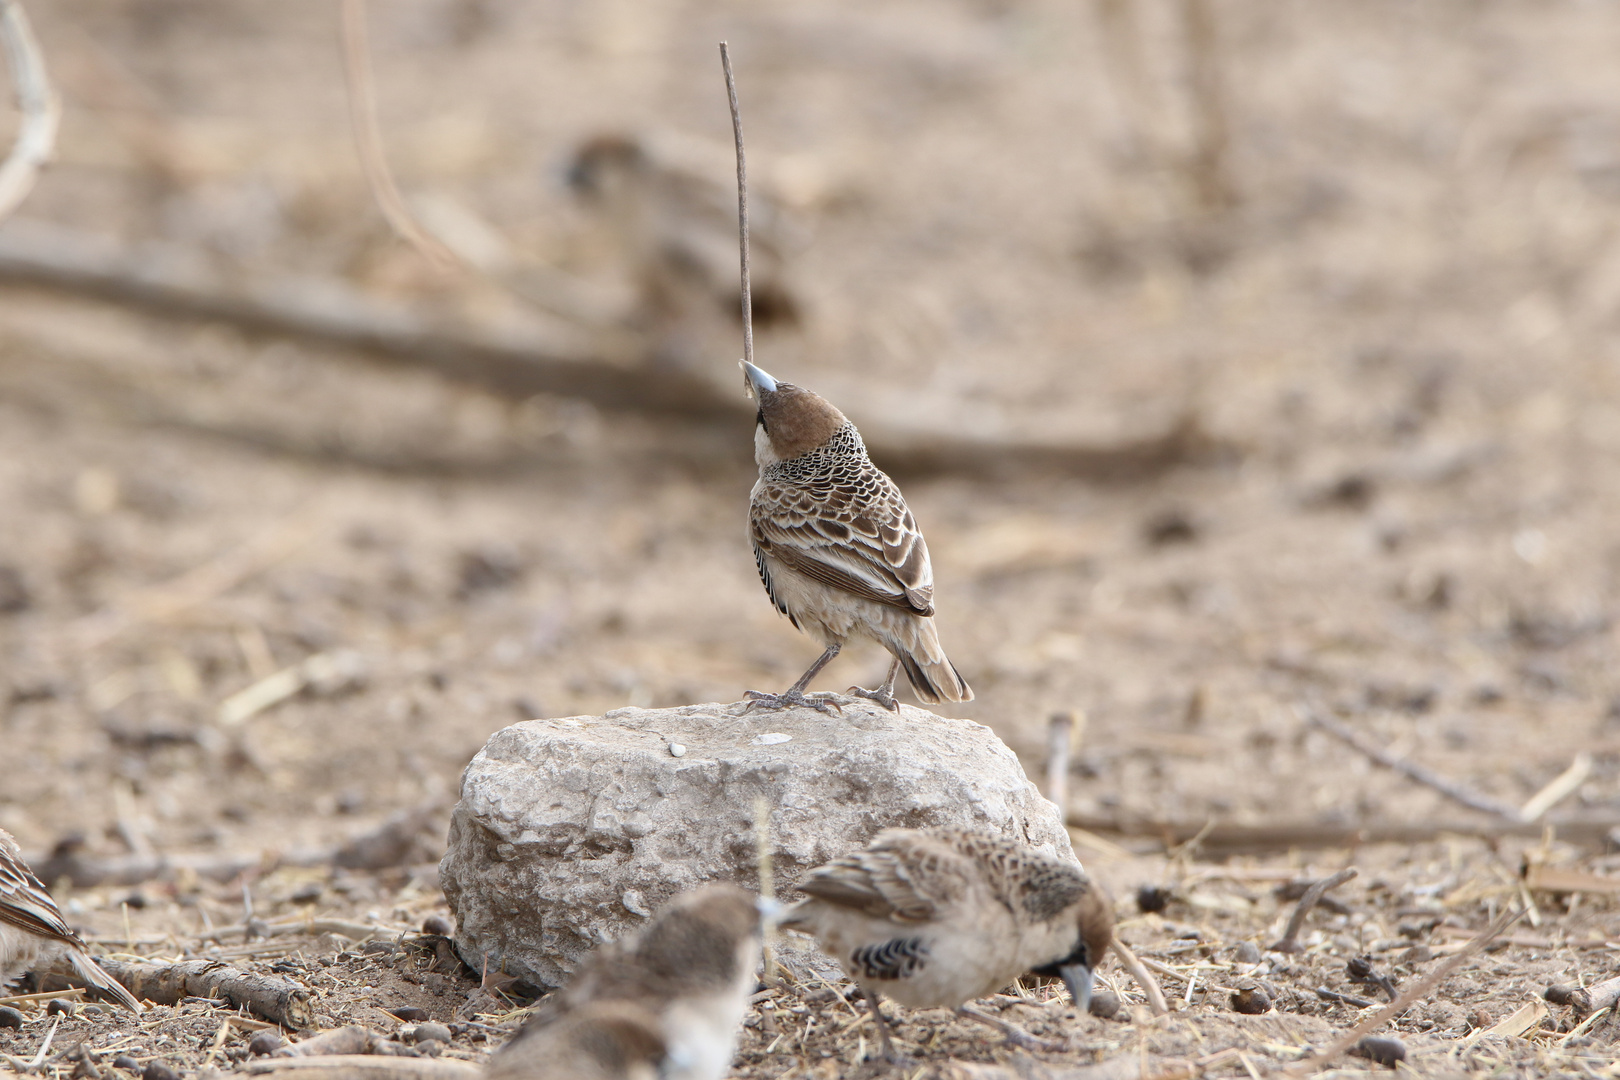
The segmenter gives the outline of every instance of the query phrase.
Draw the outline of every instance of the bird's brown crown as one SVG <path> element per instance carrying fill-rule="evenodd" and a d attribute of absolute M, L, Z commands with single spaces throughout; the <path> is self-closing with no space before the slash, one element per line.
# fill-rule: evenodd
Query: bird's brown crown
<path fill-rule="evenodd" d="M 779 460 L 791 460 L 817 449 L 833 437 L 848 421 L 840 410 L 816 393 L 786 382 L 778 382 L 774 390 L 760 390 L 757 394 L 759 405 L 758 423 L 765 428 L 772 449 Z"/>
<path fill-rule="evenodd" d="M 1104 890 L 1093 882 L 1081 899 L 1077 915 L 1080 938 L 1086 945 L 1089 964 L 1093 968 L 1100 965 L 1113 939 L 1114 919 L 1112 905 Z"/>

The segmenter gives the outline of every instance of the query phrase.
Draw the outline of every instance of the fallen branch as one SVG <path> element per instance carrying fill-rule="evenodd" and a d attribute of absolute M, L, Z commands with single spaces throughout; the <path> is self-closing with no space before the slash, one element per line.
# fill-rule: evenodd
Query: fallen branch
<path fill-rule="evenodd" d="M 1150 838 L 1171 849 L 1207 830 L 1200 843 L 1200 853 L 1212 859 L 1237 855 L 1356 847 L 1372 844 L 1414 844 L 1434 841 L 1448 836 L 1494 839 L 1510 836 L 1540 836 L 1551 826 L 1562 841 L 1588 848 L 1605 848 L 1610 831 L 1620 828 L 1620 816 L 1586 817 L 1534 822 L 1494 819 L 1488 822 L 1374 822 L 1357 825 L 1324 824 L 1289 821 L 1247 825 L 1219 823 L 1210 828 L 1207 821 L 1169 821 L 1123 817 L 1106 817 L 1070 812 L 1066 824 L 1093 834 Z"/>
<path fill-rule="evenodd" d="M 251 1075 L 287 1074 L 299 1080 L 475 1080 L 482 1075 L 482 1070 L 474 1064 L 453 1059 L 354 1055 L 329 1055 L 303 1058 L 269 1058 L 248 1063 L 246 1071 Z"/>
<path fill-rule="evenodd" d="M 1270 951 L 1292 953 L 1304 951 L 1298 940 L 1306 918 L 1311 909 L 1316 906 L 1326 892 L 1358 876 L 1358 870 L 1354 867 L 1348 867 L 1331 876 L 1316 882 L 1309 887 L 1299 901 L 1287 925 L 1282 939 L 1270 946 Z"/>
<path fill-rule="evenodd" d="M 153 244 L 134 250 L 85 231 L 37 220 L 13 219 L 0 230 L 0 281 L 29 285 L 118 304 L 166 316 L 227 322 L 245 330 L 327 343 L 412 365 L 519 399 L 548 394 L 579 398 L 603 407 L 732 424 L 745 431 L 754 414 L 743 398 L 722 384 L 672 365 L 640 364 L 635 350 L 611 344 L 595 328 L 546 329 L 560 322 L 498 329 L 423 313 L 421 306 L 364 295 L 342 280 L 329 278 L 234 276 L 235 288 L 227 291 L 200 253 L 174 244 Z M 934 475 L 993 480 L 1015 475 L 1060 475 L 1102 482 L 1130 482 L 1185 466 L 1232 459 L 1239 448 L 1207 433 L 1194 416 L 1185 416 L 1164 429 L 1112 444 L 1091 446 L 1018 439 L 978 438 L 962 434 L 901 433 L 875 419 L 859 419 L 870 451 L 886 472 L 899 476 Z"/>
<path fill-rule="evenodd" d="M 31 191 L 41 168 L 52 156 L 61 114 L 61 103 L 49 82 L 40 48 L 19 0 L 0 0 L 0 42 L 5 52 L 7 69 L 11 76 L 22 121 L 15 143 L 0 169 L 0 220 L 9 216 Z"/>
<path fill-rule="evenodd" d="M 1324 1066 L 1356 1045 L 1362 1037 L 1371 1033 L 1399 1015 L 1438 986 L 1465 962 L 1525 914 L 1522 909 L 1510 909 L 1502 913 L 1464 948 L 1438 965 L 1422 978 L 1410 983 L 1397 999 L 1353 1028 L 1320 1053 L 1290 1066 L 1282 1075 L 1290 1077 L 1304 1077 Z"/>
<path fill-rule="evenodd" d="M 250 973 L 210 960 L 193 960 L 167 964 L 152 964 L 101 958 L 99 962 L 104 970 L 139 998 L 163 1005 L 176 1005 L 185 997 L 219 998 L 272 1022 L 296 1029 L 307 1028 L 315 1023 L 311 993 L 291 980 L 275 976 Z"/>
<path fill-rule="evenodd" d="M 1310 705 L 1300 705 L 1295 707 L 1305 722 L 1339 739 L 1377 763 L 1398 772 L 1464 806 L 1510 820 L 1523 821 L 1519 809 L 1443 777 L 1425 767 L 1407 759 L 1397 757 L 1323 711 Z"/>
<path fill-rule="evenodd" d="M 1577 988 L 1555 996 L 1553 987 L 1545 995 L 1548 1001 L 1571 1006 L 1577 1019 L 1613 1007 L 1620 1002 L 1620 976 L 1585 988 Z"/>

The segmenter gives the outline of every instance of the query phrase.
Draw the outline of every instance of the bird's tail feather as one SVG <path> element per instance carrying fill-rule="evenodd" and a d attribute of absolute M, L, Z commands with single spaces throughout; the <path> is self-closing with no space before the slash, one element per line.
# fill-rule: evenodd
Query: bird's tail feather
<path fill-rule="evenodd" d="M 938 660 L 920 658 L 903 650 L 896 653 L 916 695 L 923 702 L 933 704 L 943 701 L 964 702 L 974 700 L 973 691 L 948 659 L 941 655 Z"/>
<path fill-rule="evenodd" d="M 127 988 L 110 976 L 92 957 L 75 948 L 70 954 L 71 964 L 76 974 L 87 983 L 103 992 L 131 1011 L 138 1013 L 144 1011 L 144 1007 Z"/>

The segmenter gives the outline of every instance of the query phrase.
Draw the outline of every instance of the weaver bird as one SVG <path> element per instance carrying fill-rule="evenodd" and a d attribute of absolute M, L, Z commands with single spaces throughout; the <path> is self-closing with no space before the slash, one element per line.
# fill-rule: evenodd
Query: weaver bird
<path fill-rule="evenodd" d="M 661 1076 L 673 1080 L 718 1080 L 729 1071 L 748 996 L 756 986 L 762 939 L 760 901 L 735 885 L 716 884 L 683 893 L 661 908 L 647 926 L 592 953 L 571 980 L 498 1056 L 527 1052 L 527 1040 L 591 1006 L 611 1001 L 643 1008 L 655 1018 L 657 1032 L 667 1047 Z"/>
<path fill-rule="evenodd" d="M 798 888 L 809 897 L 786 911 L 779 926 L 811 933 L 862 989 L 880 1033 L 884 1056 L 896 1060 L 888 1025 L 880 1009 L 881 995 L 909 1007 L 952 1007 L 965 1016 L 995 1026 L 1016 1043 L 1042 1045 L 1014 1027 L 964 1006 L 968 1001 L 994 993 L 1025 973 L 1062 977 L 1082 1014 L 1089 1006 L 1094 970 L 1112 941 L 1113 919 L 1110 903 L 1078 866 L 995 835 L 976 831 L 891 829 L 881 832 L 869 846 L 810 872 Z"/>
<path fill-rule="evenodd" d="M 36 968 L 66 961 L 79 978 L 132 1011 L 141 1012 L 144 1007 L 124 986 L 107 974 L 87 952 L 84 941 L 64 922 L 59 909 L 46 888 L 25 863 L 13 836 L 0 828 L 0 990 L 5 988 L 24 974 Z"/>
<path fill-rule="evenodd" d="M 669 1075 L 668 1048 L 656 1016 L 640 1006 L 624 1002 L 592 1002 L 543 1026 L 527 1026 L 491 1059 L 485 1080 L 660 1080 Z"/>
<path fill-rule="evenodd" d="M 784 694 L 747 693 L 752 705 L 775 707 L 806 705 L 828 712 L 830 695 L 805 695 L 805 688 L 852 637 L 866 637 L 884 646 L 894 657 L 884 684 L 874 692 L 851 686 L 849 692 L 898 711 L 893 691 L 898 671 L 903 666 L 916 696 L 925 703 L 973 700 L 973 693 L 941 649 L 933 618 L 933 575 L 926 543 L 897 485 L 871 462 L 857 429 L 834 405 L 812 392 L 777 379 L 744 361 L 745 385 L 758 403 L 754 448 L 760 477 L 751 492 L 749 530 L 758 571 L 769 597 L 797 628 L 824 643 L 825 652 Z"/>
<path fill-rule="evenodd" d="M 711 322 L 716 330 L 733 327 L 741 318 L 740 285 L 737 273 L 737 200 L 733 191 L 711 179 L 693 153 L 680 154 L 676 145 L 612 134 L 593 137 L 579 147 L 567 174 L 571 189 L 606 223 L 619 257 L 628 264 L 638 290 L 639 318 L 652 331 L 667 336 Z M 753 238 L 752 310 L 757 326 L 786 325 L 798 322 L 798 303 L 783 277 L 780 244 L 773 238 L 784 231 L 768 197 L 752 200 Z"/>

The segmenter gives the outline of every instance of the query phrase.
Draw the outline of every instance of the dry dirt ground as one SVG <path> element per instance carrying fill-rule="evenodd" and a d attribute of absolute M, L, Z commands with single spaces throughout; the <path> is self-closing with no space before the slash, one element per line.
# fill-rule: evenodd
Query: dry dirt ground
<path fill-rule="evenodd" d="M 1585 775 L 1547 820 L 1620 822 L 1620 672 L 1615 665 L 1620 523 L 1620 19 L 1608 5 L 1530 0 L 1227 5 L 1163 0 L 741 3 L 395 0 L 370 13 L 379 118 L 400 188 L 491 222 L 516 253 L 619 296 L 629 276 L 562 181 L 571 146 L 601 131 L 646 131 L 714 146 L 715 183 L 730 182 L 716 40 L 736 49 L 753 164 L 796 221 L 789 265 L 805 311 L 800 328 L 761 335 L 762 366 L 824 392 L 863 425 L 1108 446 L 1189 416 L 1225 450 L 1208 460 L 1108 484 L 1060 475 L 900 476 L 934 553 L 942 638 L 979 698 L 952 711 L 992 725 L 1040 776 L 1053 712 L 1084 716 L 1069 784 L 1080 855 L 1118 897 L 1124 937 L 1157 964 L 1173 1015 L 1149 1017 L 1137 986 L 1111 963 L 1104 978 L 1127 1002 L 1112 1021 L 1005 998 L 1018 1023 L 1076 1040 L 1053 1064 L 1128 1054 L 1226 1077 L 1274 1070 L 1326 1044 L 1365 1012 L 1314 991 L 1381 997 L 1344 974 L 1357 953 L 1402 983 L 1417 978 L 1504 905 L 1533 902 L 1534 914 L 1394 1023 L 1421 1075 L 1613 1075 L 1616 1023 L 1530 1008 L 1545 985 L 1598 982 L 1614 973 L 1620 914 L 1603 880 L 1561 893 L 1524 886 L 1525 862 L 1609 876 L 1601 828 L 1512 834 L 1304 724 L 1297 707 L 1314 702 L 1391 752 L 1516 807 L 1573 765 Z M 12 286 L 0 291 L 0 824 L 41 857 L 70 837 L 90 860 L 159 855 L 254 864 L 221 882 L 180 869 L 149 882 L 59 889 L 69 918 L 114 954 L 209 955 L 209 928 L 316 916 L 378 926 L 374 941 L 292 934 L 225 946 L 225 959 L 299 979 L 318 993 L 319 1020 L 392 1030 L 400 1004 L 458 1026 L 448 1053 L 479 1059 L 518 1016 L 412 937 L 443 905 L 430 867 L 459 770 L 490 732 L 513 720 L 736 697 L 788 684 L 816 653 L 765 601 L 743 537 L 750 430 L 542 396 L 516 402 L 440 376 L 334 348 Z M 30 6 L 67 106 L 59 154 L 22 213 L 140 245 L 179 245 L 219 278 L 326 275 L 378 296 L 492 322 L 525 316 L 510 294 L 429 265 L 388 231 L 355 162 L 332 5 L 181 0 L 57 0 Z M 855 1076 L 867 1034 L 831 987 L 800 980 L 751 1013 L 737 1075 Z M 201 1000 L 142 1019 L 84 1012 L 61 1023 L 45 1067 L 67 1074 L 71 1047 L 194 1071 L 240 1060 L 247 1037 Z M 1408 845 L 1224 854 L 1204 844 L 1170 855 L 1151 835 L 1224 826 L 1416 826 L 1433 835 Z M 392 870 L 277 866 L 275 854 L 329 850 L 398 811 L 440 807 Z M 917 1013 L 902 1028 L 920 1070 L 1017 1057 L 976 1031 Z M 1274 942 L 1291 905 L 1273 887 L 1349 865 L 1361 871 L 1307 927 L 1304 954 L 1236 951 Z M 239 720 L 240 693 L 314 656 L 331 663 L 305 690 Z M 30 1062 L 50 1025 L 36 1001 L 0 1052 Z M 881 678 L 883 656 L 859 650 L 836 662 L 823 687 Z M 1277 1009 L 1253 1018 L 1230 1010 L 1231 983 L 1258 981 Z M 1168 888 L 1167 909 L 1138 913 L 1141 885 Z M 709 358 L 728 371 L 738 346 L 727 336 Z"/>

